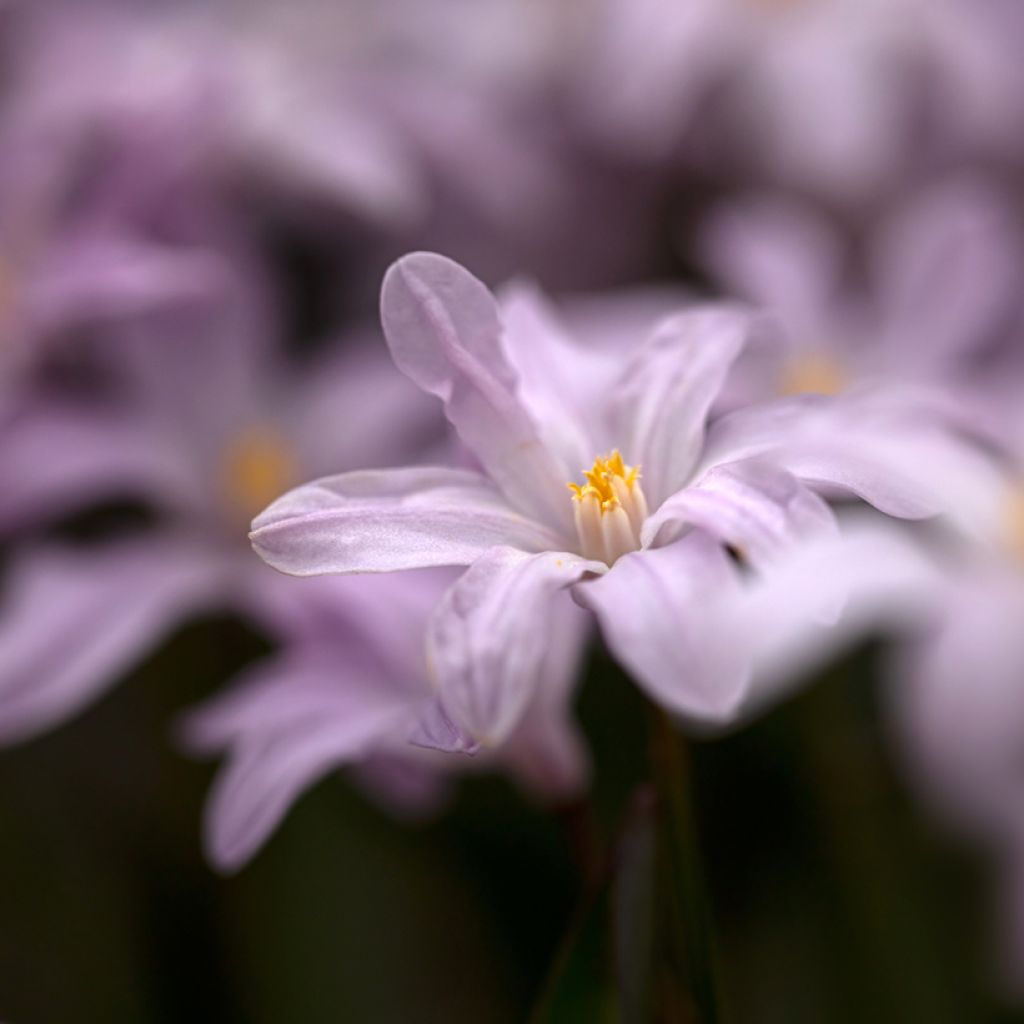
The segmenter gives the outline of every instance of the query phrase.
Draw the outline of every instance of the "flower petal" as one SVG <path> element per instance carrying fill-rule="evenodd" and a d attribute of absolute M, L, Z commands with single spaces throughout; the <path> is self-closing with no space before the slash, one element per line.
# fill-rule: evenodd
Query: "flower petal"
<path fill-rule="evenodd" d="M 518 394 L 542 432 L 545 443 L 558 454 L 570 478 L 590 466 L 599 453 L 615 445 L 615 440 L 602 437 L 605 428 L 598 415 L 622 369 L 624 345 L 630 340 L 620 335 L 614 339 L 614 347 L 600 344 L 593 331 L 586 338 L 586 344 L 578 343 L 555 310 L 535 286 L 519 281 L 504 286 L 498 294 L 505 331 L 506 349 L 520 376 Z"/>
<path fill-rule="evenodd" d="M 930 190 L 881 233 L 874 257 L 884 325 L 888 335 L 881 340 L 888 345 L 900 345 L 912 360 L 915 356 L 924 367 L 935 367 L 940 360 L 963 355 L 990 340 L 992 332 L 1016 305 L 1019 290 L 1020 252 L 1013 228 L 1014 214 L 1000 195 L 983 182 L 964 179 Z"/>
<path fill-rule="evenodd" d="M 968 446 L 921 412 L 912 399 L 894 403 L 891 388 L 881 393 L 863 392 L 837 397 L 805 395 L 743 409 L 722 417 L 711 428 L 702 461 L 703 467 L 755 457 L 768 460 L 819 490 L 857 495 L 887 514 L 907 518 L 922 518 L 950 510 L 952 499 L 946 481 L 954 472 L 958 477 L 979 460 Z"/>
<path fill-rule="evenodd" d="M 475 453 L 491 477 L 517 507 L 572 536 L 571 503 L 565 500 L 566 470 L 541 441 L 537 428 L 517 394 L 518 378 L 503 349 L 502 328 L 495 299 L 482 283 L 453 261 L 432 253 L 415 253 L 400 260 L 389 269 L 384 281 L 381 300 L 382 325 L 397 366 L 426 391 L 443 399 L 447 416 L 467 447 Z"/>
<path fill-rule="evenodd" d="M 887 692 L 894 712 L 896 749 L 911 780 L 919 786 L 922 796 L 943 818 L 988 835 L 1024 827 L 1024 817 L 1019 798 L 1022 780 L 1021 752 L 1024 747 L 1024 719 L 1019 712 L 1021 681 L 1024 676 L 1024 590 L 1017 572 L 997 568 L 959 577 L 945 592 L 943 614 L 935 631 L 925 636 L 899 659 L 898 669 Z"/>
<path fill-rule="evenodd" d="M 253 522 L 252 543 L 258 554 L 273 567 L 293 575 L 389 571 L 432 566 L 467 565 L 494 545 L 511 545 L 533 551 L 559 547 L 557 536 L 514 511 L 484 477 L 470 471 L 437 467 L 352 472 L 322 479 L 291 491 L 270 506 Z"/>
<path fill-rule="evenodd" d="M 739 587 L 739 575 L 720 543 L 697 529 L 667 547 L 636 552 L 620 558 L 605 576 L 578 584 L 573 591 L 578 603 L 596 613 L 605 640 L 616 657 L 650 696 L 671 712 L 697 722 L 718 724 L 729 721 L 738 711 L 749 679 L 734 644 L 728 642 L 727 624 L 717 612 L 727 594 Z"/>
<path fill-rule="evenodd" d="M 753 576 L 737 573 L 718 544 L 696 529 L 668 547 L 639 552 L 620 559 L 605 577 L 576 586 L 576 599 L 596 613 L 611 649 L 653 698 L 673 712 L 708 726 L 732 725 L 749 717 L 805 679 L 810 670 L 855 640 L 875 630 L 910 629 L 929 617 L 940 573 L 919 548 L 890 525 L 880 526 L 877 521 L 851 519 L 841 536 L 820 535 L 791 547 L 765 571 Z"/>
<path fill-rule="evenodd" d="M 832 310 L 841 268 L 842 249 L 839 236 L 827 219 L 805 204 L 753 195 L 712 211 L 701 240 L 707 262 L 729 293 L 780 313 L 794 338 L 814 336 Z"/>
<path fill-rule="evenodd" d="M 0 532 L 36 527 L 74 513 L 96 502 L 132 495 L 153 499 L 171 499 L 176 489 L 172 458 L 142 420 L 49 402 L 36 402 L 22 409 L 0 433 L 0 477 L 4 482 L 0 497 Z"/>
<path fill-rule="evenodd" d="M 543 683 L 538 686 L 518 725 L 499 752 L 500 761 L 524 787 L 544 798 L 564 800 L 577 795 L 585 787 L 589 773 L 589 760 L 584 737 L 573 712 L 572 699 L 581 675 L 580 671 L 586 644 L 592 632 L 592 617 L 573 602 L 567 593 L 557 597 L 550 605 L 550 639 L 540 675 Z"/>
<path fill-rule="evenodd" d="M 204 834 L 208 856 L 223 871 L 237 870 L 264 843 L 296 798 L 319 778 L 340 765 L 366 757 L 369 753 L 400 745 L 418 706 L 404 686 L 395 686 L 393 679 L 333 660 L 282 658 L 267 663 L 249 676 L 244 688 L 194 714 L 188 728 L 193 744 L 205 747 L 211 740 L 231 744 L 230 762 L 217 778 L 205 811 Z"/>
<path fill-rule="evenodd" d="M 627 462 L 641 464 L 647 501 L 654 507 L 685 484 L 698 461 L 704 437 L 706 418 L 731 366 L 748 340 L 753 318 L 739 310 L 722 307 L 705 307 L 677 315 L 663 322 L 632 360 L 616 389 L 611 414 L 614 433 L 623 440 L 618 444 Z"/>
<path fill-rule="evenodd" d="M 699 527 L 736 550 L 753 565 L 761 565 L 793 541 L 835 528 L 833 514 L 824 500 L 788 472 L 761 460 L 750 459 L 713 467 L 695 483 L 672 496 L 643 524 L 642 535 L 644 546 L 665 545 L 687 525 Z"/>
<path fill-rule="evenodd" d="M 861 515 L 845 516 L 838 535 L 820 535 L 789 548 L 772 566 L 732 594 L 716 612 L 727 624 L 726 637 L 738 648 L 748 667 L 750 683 L 739 714 L 745 720 L 808 679 L 813 671 L 846 648 L 872 634 L 907 634 L 931 620 L 944 575 L 922 547 L 900 526 L 862 511 Z"/>
<path fill-rule="evenodd" d="M 564 672 L 550 660 L 551 645 L 565 642 L 553 632 L 558 594 L 588 573 L 606 572 L 604 564 L 588 561 L 569 553 L 547 552 L 531 556 L 510 548 L 495 548 L 477 560 L 443 597 L 434 614 L 428 637 L 428 656 L 443 708 L 458 738 L 464 734 L 483 747 L 498 747 L 513 733 L 540 687 L 554 685 L 564 694 Z"/>
<path fill-rule="evenodd" d="M 14 566 L 7 582 L 0 634 L 0 742 L 8 743 L 26 739 L 71 717 L 109 687 L 187 610 L 206 599 L 217 584 L 216 571 L 194 548 L 158 538 L 104 545 L 97 550 L 45 549 L 26 554 Z"/>

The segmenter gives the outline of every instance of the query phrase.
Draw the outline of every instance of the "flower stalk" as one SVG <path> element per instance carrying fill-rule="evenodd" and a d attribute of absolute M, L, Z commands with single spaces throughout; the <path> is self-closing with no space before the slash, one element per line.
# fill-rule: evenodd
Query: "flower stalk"
<path fill-rule="evenodd" d="M 658 885 L 664 896 L 658 901 L 662 914 L 660 939 L 655 952 L 663 976 L 655 994 L 667 1020 L 690 1020 L 704 1024 L 715 1024 L 720 1018 L 710 903 L 702 865 L 692 795 L 692 775 L 686 742 L 667 713 L 652 703 L 649 707 L 650 735 L 649 745 L 651 774 L 657 797 L 658 823 Z"/>

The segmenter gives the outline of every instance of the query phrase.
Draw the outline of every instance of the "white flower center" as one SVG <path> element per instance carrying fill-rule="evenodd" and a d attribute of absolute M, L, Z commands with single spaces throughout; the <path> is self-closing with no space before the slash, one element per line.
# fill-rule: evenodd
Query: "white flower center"
<path fill-rule="evenodd" d="M 576 526 L 582 555 L 587 558 L 603 561 L 610 566 L 621 556 L 639 548 L 641 527 L 648 514 L 648 506 L 640 481 L 640 466 L 627 467 L 617 449 L 609 455 L 596 459 L 592 468 L 584 473 L 587 482 L 582 485 L 568 483 L 573 495 Z"/>

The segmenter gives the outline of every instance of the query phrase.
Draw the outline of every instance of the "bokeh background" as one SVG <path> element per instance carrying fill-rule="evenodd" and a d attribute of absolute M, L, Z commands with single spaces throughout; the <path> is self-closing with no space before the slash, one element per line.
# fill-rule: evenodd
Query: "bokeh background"
<path fill-rule="evenodd" d="M 380 279 L 389 262 L 415 248 L 443 251 L 493 286 L 516 276 L 536 281 L 601 338 L 690 297 L 730 295 L 776 305 L 799 334 L 887 341 L 928 351 L 938 283 L 978 276 L 984 296 L 948 347 L 979 366 L 1019 367 L 1023 12 L 1013 0 L 219 0 L 204 3 L 10 0 L 0 8 L 0 536 L 4 572 L 0 640 L 0 1018 L 12 1024 L 68 1022 L 616 1021 L 612 940 L 616 905 L 593 851 L 627 858 L 646 793 L 646 712 L 635 690 L 599 647 L 590 654 L 577 708 L 594 765 L 590 798 L 550 807 L 495 773 L 460 777 L 436 814 L 394 814 L 359 777 L 337 771 L 303 794 L 253 862 L 228 877 L 212 867 L 201 846 L 202 811 L 218 766 L 183 749 L 181 717 L 281 645 L 247 592 L 246 574 L 132 619 L 156 577 L 117 581 L 115 554 L 180 540 L 203 545 L 202 564 L 247 565 L 247 520 L 282 489 L 318 473 L 432 452 L 442 442 L 442 421 L 390 376 L 376 315 Z M 884 694 L 886 643 L 874 638 L 842 656 L 800 693 L 738 732 L 689 744 L 689 769 L 709 883 L 726 1019 L 739 1022 L 991 1022 L 1024 1019 L 999 970 L 999 898 L 989 861 L 923 804 L 906 776 Z M 261 388 L 258 423 L 308 411 L 319 448 L 297 480 L 283 464 L 215 454 Z M 907 285 L 898 268 L 930 259 L 954 269 Z M 29 696 L 55 660 L 71 668 L 35 704 Z M 182 501 L 181 450 L 206 467 Z M 126 621 L 131 635 L 111 654 L 100 641 Z M 152 427 L 163 394 L 177 427 Z M 836 260 L 832 291 L 807 282 Z M 913 364 L 925 381 L 945 355 Z"/>

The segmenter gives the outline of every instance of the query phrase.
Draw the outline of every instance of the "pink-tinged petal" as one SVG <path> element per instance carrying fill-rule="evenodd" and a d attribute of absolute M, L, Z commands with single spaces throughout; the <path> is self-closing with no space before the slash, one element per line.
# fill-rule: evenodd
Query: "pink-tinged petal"
<path fill-rule="evenodd" d="M 560 593 L 588 573 L 606 572 L 605 566 L 562 551 L 531 555 L 509 548 L 496 548 L 479 559 L 445 594 L 434 613 L 428 636 L 428 654 L 432 675 L 446 713 L 458 737 L 467 736 L 484 748 L 499 747 L 519 724 L 541 686 L 553 685 L 564 694 L 565 680 L 560 667 L 554 680 L 547 675 L 557 667 L 549 659 L 551 644 L 563 642 L 552 632 L 558 619 L 554 606 Z"/>
<path fill-rule="evenodd" d="M 574 603 L 569 594 L 560 594 L 550 605 L 550 639 L 541 673 L 542 685 L 538 686 L 518 725 L 498 753 L 499 762 L 512 773 L 523 787 L 545 799 L 566 800 L 578 795 L 585 787 L 589 777 L 590 761 L 584 738 L 573 711 L 573 696 L 580 680 L 583 656 L 593 628 L 592 617 Z"/>
<path fill-rule="evenodd" d="M 642 465 L 644 488 L 652 508 L 683 486 L 697 464 L 704 439 L 705 423 L 709 410 L 722 387 L 729 370 L 751 334 L 752 318 L 739 310 L 722 307 L 703 307 L 673 317 L 663 322 L 632 359 L 614 393 L 611 416 L 614 433 L 621 439 L 618 444 L 627 462 Z"/>
<path fill-rule="evenodd" d="M 397 366 L 424 390 L 442 399 L 447 415 L 463 442 L 479 459 L 491 477 L 517 507 L 572 537 L 571 504 L 564 500 L 567 471 L 543 443 L 536 426 L 517 394 L 518 378 L 503 349 L 502 328 L 496 302 L 486 287 L 461 266 L 439 255 L 418 252 L 400 260 L 389 269 L 382 288 L 381 309 L 383 328 Z"/>
<path fill-rule="evenodd" d="M 518 282 L 502 289 L 498 296 L 505 328 L 504 338 L 507 351 L 519 374 L 518 394 L 533 419 L 539 426 L 545 443 L 558 454 L 570 477 L 590 466 L 604 444 L 597 415 L 622 366 L 621 345 L 629 339 L 618 338 L 617 351 L 608 351 L 595 344 L 578 344 L 568 334 L 557 313 L 536 288 Z"/>
<path fill-rule="evenodd" d="M 439 814 L 450 801 L 456 788 L 452 759 L 446 755 L 410 746 L 399 752 L 372 754 L 352 765 L 348 773 L 353 782 L 375 802 L 402 823 L 421 822 Z"/>
<path fill-rule="evenodd" d="M 4 482 L 0 498 L 0 532 L 39 525 L 82 509 L 92 503 L 132 494 L 152 499 L 170 498 L 173 494 L 172 460 L 143 420 L 116 414 L 41 402 L 21 410 L 0 432 L 0 477 Z"/>
<path fill-rule="evenodd" d="M 125 237 L 68 238 L 51 252 L 47 263 L 37 271 L 28 290 L 29 307 L 26 311 L 32 330 L 49 333 L 88 321 L 115 320 L 168 309 L 177 304 L 208 300 L 224 283 L 224 265 L 207 250 L 197 248 L 193 250 L 154 245 Z"/>
<path fill-rule="evenodd" d="M 192 718 L 190 730 L 193 743 L 204 747 L 210 742 L 231 742 L 230 762 L 217 779 L 207 805 L 203 824 L 208 857 L 223 871 L 237 870 L 259 849 L 300 794 L 332 769 L 366 757 L 369 753 L 400 746 L 417 707 L 405 687 L 364 667 L 331 661 L 282 658 L 261 667 L 250 676 L 247 687 Z"/>
<path fill-rule="evenodd" d="M 810 485 L 829 494 L 854 494 L 888 514 L 906 518 L 922 518 L 949 511 L 954 503 L 948 480 L 970 473 L 979 457 L 962 441 L 927 419 L 913 401 L 892 403 L 893 393 L 889 390 L 878 398 L 867 392 L 837 397 L 806 395 L 739 410 L 716 421 L 709 432 L 702 463 L 704 468 L 754 457 L 774 463 Z"/>
<path fill-rule="evenodd" d="M 902 534 L 874 523 L 852 521 L 841 537 L 821 536 L 793 547 L 757 576 L 737 573 L 718 544 L 697 530 L 670 546 L 625 556 L 605 577 L 576 587 L 577 600 L 597 613 L 604 635 L 616 656 L 659 703 L 694 722 L 712 726 L 731 725 L 754 714 L 807 678 L 811 670 L 871 631 L 912 629 L 930 617 L 941 574 L 930 560 Z"/>
<path fill-rule="evenodd" d="M 902 657 L 887 692 L 894 710 L 896 751 L 927 802 L 944 818 L 987 835 L 1000 835 L 1009 830 L 1024 828 L 1024 808 L 1019 800 L 1023 781 L 1024 716 L 1021 712 L 1021 684 L 1024 679 L 1024 583 L 1012 568 L 992 568 L 954 579 L 944 591 L 943 615 L 937 626 Z"/>
<path fill-rule="evenodd" d="M 159 537 L 78 550 L 52 547 L 23 555 L 5 581 L 0 639 L 0 743 L 24 740 L 73 716 L 118 680 L 177 620 L 197 605 L 205 605 L 218 586 L 217 570 L 196 549 Z"/>
<path fill-rule="evenodd" d="M 360 471 L 327 478 L 293 490 L 274 503 L 254 521 L 251 539 L 257 554 L 276 569 L 297 576 L 331 573 L 380 572 L 436 566 L 467 565 L 495 545 L 511 545 L 530 552 L 558 547 L 558 539 L 549 530 L 515 512 L 485 478 L 470 471 L 437 467 Z"/>
<path fill-rule="evenodd" d="M 664 545 L 677 537 L 688 526 L 699 527 L 734 549 L 754 566 L 765 564 L 791 543 L 835 528 L 833 514 L 824 500 L 790 473 L 764 461 L 751 459 L 713 467 L 693 484 L 669 498 L 643 525 L 641 537 L 644 546 Z"/>
<path fill-rule="evenodd" d="M 727 291 L 780 314 L 790 333 L 807 342 L 815 340 L 836 299 L 842 254 L 839 236 L 825 218 L 815 215 L 806 205 L 762 198 L 751 198 L 731 204 L 713 212 L 704 232 L 702 246 L 707 262 L 718 279 L 727 286 Z"/>
<path fill-rule="evenodd" d="M 575 600 L 596 614 L 604 637 L 613 654 L 652 698 L 672 713 L 699 723 L 723 724 L 735 716 L 746 693 L 748 677 L 735 645 L 728 642 L 727 625 L 718 611 L 726 596 L 739 587 L 739 575 L 721 544 L 698 530 L 666 547 L 637 552 L 621 557 L 607 574 L 574 587 Z"/>
<path fill-rule="evenodd" d="M 901 345 L 911 360 L 932 368 L 942 359 L 968 354 L 991 341 L 992 332 L 1017 304 L 1021 266 L 1019 243 L 1011 226 L 1015 216 L 1000 195 L 980 180 L 960 180 L 935 189 L 913 204 L 881 234 L 874 257 L 886 343 Z"/>
<path fill-rule="evenodd" d="M 873 634 L 904 635 L 915 632 L 932 619 L 944 580 L 943 572 L 924 549 L 901 527 L 868 514 L 844 518 L 839 536 L 822 535 L 792 547 L 766 571 L 747 581 L 742 589 L 732 592 L 718 609 L 724 635 L 746 662 L 749 682 L 738 716 L 747 719 L 809 679 L 812 672 L 853 644 Z"/>
<path fill-rule="evenodd" d="M 310 478 L 345 469 L 378 468 L 421 461 L 422 453 L 451 435 L 435 400 L 421 391 L 394 367 L 378 332 L 348 338 L 310 366 L 302 375 L 291 396 L 290 436 L 295 444 Z"/>

